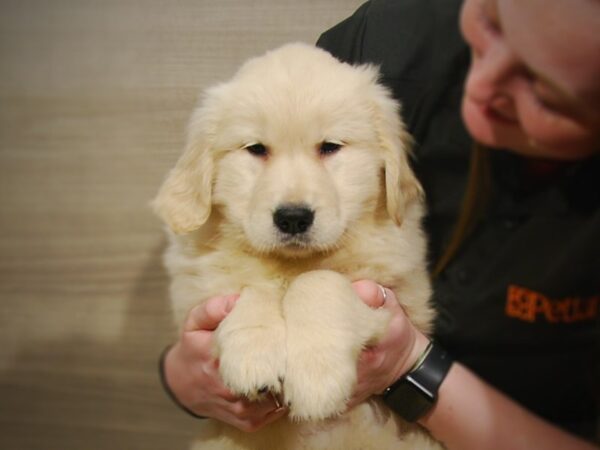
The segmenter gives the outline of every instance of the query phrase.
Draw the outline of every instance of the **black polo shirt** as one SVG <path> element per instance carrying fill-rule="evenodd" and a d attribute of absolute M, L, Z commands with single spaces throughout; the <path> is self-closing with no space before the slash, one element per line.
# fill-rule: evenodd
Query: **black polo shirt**
<path fill-rule="evenodd" d="M 535 164 L 509 152 L 498 150 L 492 153 L 492 192 L 485 215 L 454 259 L 434 281 L 434 303 L 438 311 L 435 336 L 456 358 L 530 410 L 570 430 L 588 437 L 594 437 L 599 403 L 599 372 L 600 228 L 600 159 L 596 157 L 574 164 Z M 375 63 L 381 66 L 382 81 L 402 103 L 403 116 L 417 143 L 414 168 L 426 191 L 429 212 L 424 224 L 430 237 L 430 260 L 435 262 L 446 244 L 454 224 L 465 187 L 471 143 L 460 117 L 460 101 L 469 59 L 469 51 L 458 30 L 460 0 L 374 0 L 364 4 L 354 15 L 322 35 L 317 44 L 342 60 L 354 63 Z"/>

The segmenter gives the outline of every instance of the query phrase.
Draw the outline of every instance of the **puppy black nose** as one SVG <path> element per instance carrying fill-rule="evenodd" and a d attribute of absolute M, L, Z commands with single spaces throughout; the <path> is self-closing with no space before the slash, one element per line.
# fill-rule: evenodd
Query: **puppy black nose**
<path fill-rule="evenodd" d="M 313 222 L 314 218 L 314 212 L 305 206 L 290 205 L 277 208 L 273 215 L 273 220 L 278 229 L 284 233 L 292 235 L 298 234 L 306 232 Z"/>

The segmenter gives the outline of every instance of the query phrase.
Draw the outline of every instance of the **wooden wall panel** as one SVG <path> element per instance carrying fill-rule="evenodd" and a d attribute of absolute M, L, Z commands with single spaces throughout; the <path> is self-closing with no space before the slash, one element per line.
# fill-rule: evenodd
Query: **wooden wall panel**
<path fill-rule="evenodd" d="M 244 59 L 291 40 L 315 41 L 319 33 L 347 16 L 362 2 L 358 0 L 270 0 L 266 1 L 200 0 L 161 1 L 155 0 L 5 0 L 0 3 L 0 343 L 0 449 L 84 450 L 109 449 L 143 450 L 185 448 L 196 422 L 174 408 L 159 388 L 156 372 L 157 355 L 174 337 L 166 293 L 167 279 L 160 260 L 164 244 L 160 224 L 147 205 L 182 147 L 185 124 L 201 88 L 230 76 Z"/>

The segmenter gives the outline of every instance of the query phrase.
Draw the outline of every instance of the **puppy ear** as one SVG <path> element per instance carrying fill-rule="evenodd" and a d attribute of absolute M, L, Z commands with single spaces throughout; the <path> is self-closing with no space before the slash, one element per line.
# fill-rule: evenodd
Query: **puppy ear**
<path fill-rule="evenodd" d="M 206 108 L 199 108 L 193 115 L 189 125 L 188 140 L 184 151 L 175 166 L 170 172 L 161 187 L 157 196 L 153 202 L 154 211 L 160 216 L 175 233 L 182 234 L 196 230 L 206 222 L 210 214 L 214 163 L 211 148 L 212 136 L 210 115 Z"/>
<path fill-rule="evenodd" d="M 402 224 L 406 208 L 414 201 L 423 201 L 424 192 L 409 164 L 413 140 L 407 131 L 401 118 L 398 104 L 382 86 L 378 86 L 383 92 L 379 92 L 376 110 L 376 118 L 380 144 L 384 152 L 384 165 L 387 209 L 390 216 L 398 225 Z"/>

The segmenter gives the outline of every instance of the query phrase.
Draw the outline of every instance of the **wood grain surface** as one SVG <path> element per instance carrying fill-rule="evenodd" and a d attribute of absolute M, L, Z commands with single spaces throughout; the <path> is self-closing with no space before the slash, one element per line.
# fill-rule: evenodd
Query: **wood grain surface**
<path fill-rule="evenodd" d="M 0 10 L 0 450 L 185 449 L 197 423 L 173 407 L 159 387 L 156 371 L 157 354 L 175 337 L 166 294 L 167 279 L 160 260 L 164 244 L 160 222 L 152 214 L 147 204 L 182 147 L 185 125 L 201 88 L 230 76 L 244 59 L 289 41 L 314 42 L 322 31 L 348 16 L 362 0 L 236 0 L 53 0 L 2 0 Z"/>

